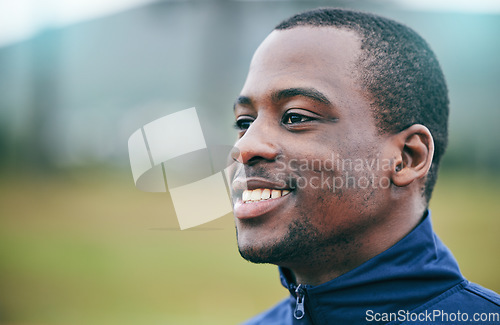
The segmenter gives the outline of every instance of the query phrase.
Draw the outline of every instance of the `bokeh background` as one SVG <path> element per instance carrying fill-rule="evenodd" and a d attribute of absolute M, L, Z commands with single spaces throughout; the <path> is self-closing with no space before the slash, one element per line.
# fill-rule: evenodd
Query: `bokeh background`
<path fill-rule="evenodd" d="M 373 12 L 405 22 L 427 39 L 439 58 L 448 81 L 451 99 L 450 144 L 431 205 L 436 231 L 454 253 L 468 279 L 500 292 L 500 185 L 500 127 L 500 6 L 498 1 L 410 1 L 406 0 L 322 1 L 124 1 L 60 1 L 0 0 L 0 324 L 18 325 L 101 324 L 236 324 L 268 307 L 288 294 L 280 287 L 276 267 L 250 264 L 239 257 L 231 214 L 191 230 L 180 231 L 168 193 L 143 193 L 135 189 L 128 162 L 127 139 L 135 130 L 156 118 L 196 105 L 208 145 L 231 145 L 235 138 L 232 126 L 232 103 L 243 84 L 253 51 L 279 21 L 299 11 L 320 6 L 337 6 Z"/>

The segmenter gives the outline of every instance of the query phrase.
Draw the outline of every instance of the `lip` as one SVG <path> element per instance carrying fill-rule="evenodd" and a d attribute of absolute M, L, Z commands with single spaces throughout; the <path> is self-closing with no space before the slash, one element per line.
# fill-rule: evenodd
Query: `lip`
<path fill-rule="evenodd" d="M 287 201 L 294 190 L 286 186 L 286 182 L 275 182 L 260 178 L 237 178 L 232 182 L 233 198 L 234 203 L 233 208 L 234 215 L 239 219 L 246 219 L 257 218 L 278 208 Z M 242 192 L 245 190 L 254 190 L 260 188 L 265 188 L 283 190 L 287 190 L 291 191 L 287 194 L 278 198 L 264 200 L 260 201 L 244 203 L 241 199 Z"/>
<path fill-rule="evenodd" d="M 236 218 L 241 219 L 250 219 L 259 217 L 280 208 L 280 206 L 286 204 L 286 201 L 290 199 L 293 192 L 293 190 L 287 194 L 278 198 L 259 201 L 253 202 L 243 203 L 239 197 L 235 202 L 233 208 L 233 212 Z"/>
<path fill-rule="evenodd" d="M 291 188 L 286 186 L 286 181 L 273 182 L 267 179 L 261 178 L 243 178 L 239 177 L 234 179 L 231 186 L 234 192 L 237 193 L 243 192 L 245 190 L 254 190 L 260 188 L 264 188 L 284 190 L 291 190 Z"/>

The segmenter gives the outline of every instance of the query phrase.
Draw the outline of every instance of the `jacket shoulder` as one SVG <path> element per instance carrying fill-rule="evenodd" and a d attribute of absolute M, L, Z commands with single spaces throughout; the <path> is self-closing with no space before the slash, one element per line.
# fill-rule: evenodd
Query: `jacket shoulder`
<path fill-rule="evenodd" d="M 500 295 L 491 290 L 485 288 L 477 284 L 465 280 L 460 283 L 416 309 L 416 311 L 433 310 L 439 310 L 445 312 L 455 312 L 459 311 L 469 313 L 482 312 L 499 311 L 500 307 Z"/>
<path fill-rule="evenodd" d="M 289 324 L 285 320 L 289 319 L 292 314 L 290 301 L 290 297 L 287 297 L 271 308 L 252 318 L 241 324 L 242 325 L 282 325 Z M 291 318 L 290 323 L 291 325 Z"/>
<path fill-rule="evenodd" d="M 498 317 L 500 317 L 500 295 L 477 284 L 465 280 L 440 295 L 432 299 L 425 304 L 411 311 L 411 315 L 414 319 L 407 318 L 404 323 L 405 325 L 416 324 L 423 324 L 419 319 L 417 322 L 417 316 L 435 325 L 446 324 L 450 324 L 450 321 L 459 321 L 455 324 L 464 324 L 468 322 L 472 324 L 478 324 L 477 320 L 487 319 L 480 324 L 498 324 Z M 402 324 L 400 320 L 389 324 Z"/>
<path fill-rule="evenodd" d="M 426 310 L 433 309 L 439 309 L 445 311 L 457 311 L 458 309 L 464 312 L 477 312 L 498 311 L 500 304 L 500 296 L 496 293 L 477 284 L 465 280 L 441 295 L 430 301 L 428 304 L 424 305 Z"/>
<path fill-rule="evenodd" d="M 483 287 L 477 284 L 469 282 L 465 287 L 465 290 L 479 297 L 490 302 L 498 307 L 500 307 L 500 295 L 497 293 L 493 291 Z"/>

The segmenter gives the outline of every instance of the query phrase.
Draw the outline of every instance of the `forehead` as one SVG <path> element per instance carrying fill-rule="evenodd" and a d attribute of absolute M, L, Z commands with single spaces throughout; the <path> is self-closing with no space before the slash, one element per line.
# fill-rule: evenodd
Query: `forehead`
<path fill-rule="evenodd" d="M 299 87 L 309 87 L 313 84 L 317 88 L 335 97 L 339 96 L 355 83 L 355 64 L 361 52 L 361 40 L 356 32 L 330 27 L 308 27 L 303 26 L 285 30 L 275 30 L 264 40 L 255 53 L 250 65 L 249 73 L 241 94 L 250 95 L 262 95 L 266 92 L 282 88 Z"/>

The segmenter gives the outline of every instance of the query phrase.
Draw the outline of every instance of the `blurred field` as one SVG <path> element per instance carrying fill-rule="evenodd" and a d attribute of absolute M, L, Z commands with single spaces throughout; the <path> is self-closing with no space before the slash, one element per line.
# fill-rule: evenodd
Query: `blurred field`
<path fill-rule="evenodd" d="M 130 174 L 93 171 L 79 171 L 48 176 L 20 175 L 3 175 L 0 180 L 0 324 L 19 325 L 48 325 L 69 324 L 73 325 L 184 324 L 235 324 L 272 305 L 288 293 L 280 286 L 276 267 L 253 265 L 240 259 L 237 249 L 231 215 L 191 230 L 179 231 L 167 194 L 142 193 L 135 189 Z M 471 280 L 500 292 L 500 259 L 498 255 L 500 222 L 500 177 L 474 176 L 469 173 L 442 174 L 432 203 L 433 219 L 436 230 L 445 243 L 451 248 L 462 267 L 463 273 Z"/>

